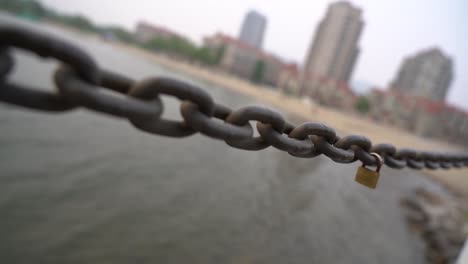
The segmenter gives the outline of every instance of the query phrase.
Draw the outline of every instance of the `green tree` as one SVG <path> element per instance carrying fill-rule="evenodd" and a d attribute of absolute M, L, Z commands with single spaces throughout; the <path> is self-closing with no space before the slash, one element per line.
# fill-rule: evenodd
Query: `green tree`
<path fill-rule="evenodd" d="M 110 33 L 118 40 L 129 43 L 134 43 L 135 41 L 132 33 L 121 27 L 117 26 L 104 26 L 106 27 L 101 27 L 100 26 L 99 31 L 103 33 L 108 32 Z"/>
<path fill-rule="evenodd" d="M 355 106 L 356 110 L 359 112 L 364 114 L 369 112 L 370 110 L 370 104 L 369 99 L 365 96 L 360 96 L 357 100 Z"/>
<path fill-rule="evenodd" d="M 207 48 L 203 47 L 198 47 L 193 43 L 185 39 L 177 37 L 165 38 L 159 37 L 152 39 L 144 44 L 143 47 L 154 51 L 163 52 L 171 54 L 175 54 L 191 60 L 196 61 L 208 65 L 212 65 L 216 63 L 216 56 L 213 51 Z"/>
<path fill-rule="evenodd" d="M 212 64 L 217 65 L 221 62 L 222 57 L 224 56 L 225 50 L 225 46 L 224 45 L 220 46 L 215 52 L 214 57 L 214 63 Z"/>
<path fill-rule="evenodd" d="M 47 14 L 47 10 L 39 2 L 32 0 L 0 0 L 0 9 L 28 19 L 41 19 Z"/>
<path fill-rule="evenodd" d="M 190 58 L 194 58 L 197 49 L 195 45 L 188 41 L 184 39 L 177 37 L 164 38 L 158 37 L 151 40 L 144 44 L 145 48 L 156 51 L 161 51 L 170 53 L 177 54 Z"/>
<path fill-rule="evenodd" d="M 197 48 L 195 54 L 194 59 L 204 64 L 210 65 L 214 65 L 216 61 L 215 60 L 215 55 L 211 49 L 204 47 L 199 47 L 201 48 Z"/>
<path fill-rule="evenodd" d="M 69 26 L 85 31 L 97 32 L 98 28 L 87 18 L 81 15 L 71 15 L 73 16 L 67 15 L 58 15 L 54 17 L 54 21 L 55 20 Z"/>
<path fill-rule="evenodd" d="M 260 83 L 262 81 L 265 69 L 265 62 L 261 60 L 257 60 L 252 75 L 251 80 L 256 83 Z"/>

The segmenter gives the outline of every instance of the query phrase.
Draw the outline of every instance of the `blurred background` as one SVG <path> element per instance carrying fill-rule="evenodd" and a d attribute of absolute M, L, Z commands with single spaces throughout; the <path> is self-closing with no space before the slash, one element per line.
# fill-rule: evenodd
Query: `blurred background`
<path fill-rule="evenodd" d="M 371 190 L 354 183 L 355 172 L 360 164 L 338 164 L 323 156 L 312 159 L 299 159 L 271 148 L 256 153 L 231 148 L 224 143 L 198 135 L 182 139 L 158 137 L 137 130 L 124 121 L 81 109 L 61 114 L 48 115 L 1 103 L 0 156 L 0 262 L 5 263 L 129 263 L 454 263 L 459 256 L 468 233 L 468 169 L 420 171 L 383 168 L 378 188 Z M 278 110 L 296 126 L 306 121 L 321 122 L 335 128 L 340 135 L 365 134 L 375 143 L 391 143 L 396 146 L 439 151 L 464 151 L 468 144 L 468 77 L 468 33 L 466 28 L 468 3 L 463 1 L 247 1 L 184 1 L 0 0 L 0 23 L 14 24 L 61 37 L 79 46 L 93 56 L 100 66 L 138 80 L 152 76 L 169 76 L 205 88 L 215 100 L 235 109 L 246 105 L 261 104 Z M 45 90 L 53 90 L 52 74 L 57 67 L 57 61 L 42 59 L 26 51 L 14 50 L 15 68 L 8 81 L 38 85 Z M 180 119 L 179 102 L 165 97 L 165 116 Z"/>

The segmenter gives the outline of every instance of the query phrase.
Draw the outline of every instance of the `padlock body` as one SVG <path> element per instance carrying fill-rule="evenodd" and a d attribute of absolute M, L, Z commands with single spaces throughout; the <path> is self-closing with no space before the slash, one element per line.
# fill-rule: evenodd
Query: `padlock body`
<path fill-rule="evenodd" d="M 356 181 L 361 184 L 368 187 L 369 188 L 374 189 L 376 188 L 379 177 L 379 172 L 374 171 L 362 166 L 360 166 L 357 171 L 356 175 L 355 180 Z"/>

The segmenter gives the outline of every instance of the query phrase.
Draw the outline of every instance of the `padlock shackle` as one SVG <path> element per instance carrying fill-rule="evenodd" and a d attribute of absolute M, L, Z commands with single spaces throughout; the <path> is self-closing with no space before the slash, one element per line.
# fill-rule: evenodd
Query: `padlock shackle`
<path fill-rule="evenodd" d="M 373 152 L 369 154 L 373 156 L 376 158 L 377 163 L 376 172 L 380 172 L 380 170 L 383 164 L 383 160 L 381 156 L 377 153 Z"/>

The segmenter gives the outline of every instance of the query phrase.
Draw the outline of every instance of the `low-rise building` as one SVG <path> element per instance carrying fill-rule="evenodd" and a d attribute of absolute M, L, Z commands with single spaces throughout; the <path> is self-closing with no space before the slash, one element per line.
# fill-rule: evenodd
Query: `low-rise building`
<path fill-rule="evenodd" d="M 299 81 L 299 69 L 297 65 L 297 64 L 292 63 L 286 65 L 281 72 L 278 78 L 278 86 L 284 93 L 294 95 L 299 95 L 300 84 Z"/>
<path fill-rule="evenodd" d="M 378 89 L 373 89 L 369 96 L 371 107 L 370 113 L 373 119 L 380 122 L 388 123 L 426 137 L 436 138 L 455 143 L 459 143 L 468 144 L 468 113 L 461 109 L 441 101 L 436 101 L 420 96 L 413 96 L 405 95 L 392 89 L 386 91 Z"/>
<path fill-rule="evenodd" d="M 301 85 L 302 89 L 303 88 L 309 85 L 313 85 L 314 89 L 303 89 L 300 91 L 302 96 L 309 96 L 315 101 L 322 105 L 333 107 L 344 110 L 352 110 L 355 106 L 357 97 L 349 86 L 345 82 L 337 81 L 333 79 L 322 76 L 318 77 L 313 77 L 309 76 L 306 80 L 303 75 Z"/>
<path fill-rule="evenodd" d="M 226 71 L 243 78 L 254 82 L 266 84 L 272 86 L 278 86 L 279 78 L 280 74 L 287 65 L 280 59 L 276 56 L 263 51 L 249 44 L 243 42 L 237 39 L 221 33 L 220 33 L 204 38 L 204 46 L 212 51 L 219 56 L 218 61 L 219 66 Z"/>

